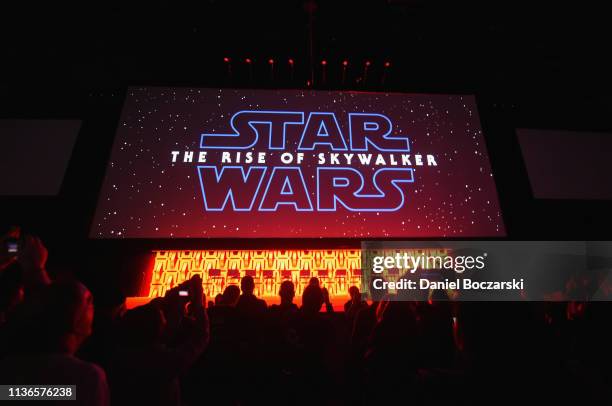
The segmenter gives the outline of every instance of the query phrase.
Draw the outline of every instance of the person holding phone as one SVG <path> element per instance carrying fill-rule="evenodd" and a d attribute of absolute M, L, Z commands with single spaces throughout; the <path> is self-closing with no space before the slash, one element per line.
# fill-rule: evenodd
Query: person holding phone
<path fill-rule="evenodd" d="M 0 271 L 4 270 L 10 265 L 17 260 L 18 253 L 19 249 L 19 238 L 21 234 L 20 227 L 16 226 L 12 226 L 7 233 L 0 237 Z"/>
<path fill-rule="evenodd" d="M 23 235 L 19 226 L 13 226 L 8 232 L 0 237 L 0 326 L 8 321 L 9 315 L 28 297 L 35 299 L 40 296 L 51 282 L 45 268 L 48 255 L 47 249 L 39 238 L 31 235 Z"/>
<path fill-rule="evenodd" d="M 152 404 L 181 405 L 181 393 L 179 379 L 196 361 L 208 345 L 209 339 L 209 321 L 204 307 L 205 299 L 200 276 L 195 277 L 174 288 L 169 290 L 163 298 L 159 298 L 146 305 L 138 307 L 127 312 L 121 321 L 119 331 L 120 342 L 110 362 L 108 374 L 114 405 Z"/>

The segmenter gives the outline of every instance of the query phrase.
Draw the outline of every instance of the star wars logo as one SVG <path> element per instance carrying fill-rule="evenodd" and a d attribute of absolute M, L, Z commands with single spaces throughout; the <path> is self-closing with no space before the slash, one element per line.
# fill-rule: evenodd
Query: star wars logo
<path fill-rule="evenodd" d="M 172 151 L 172 163 L 198 163 L 197 170 L 206 211 L 276 211 L 285 205 L 299 212 L 306 211 L 332 212 L 342 209 L 355 212 L 369 211 L 387 212 L 400 210 L 406 203 L 409 184 L 415 181 L 414 166 L 438 166 L 434 155 L 410 154 L 410 142 L 407 136 L 394 134 L 391 120 L 385 115 L 373 113 L 347 113 L 342 127 L 334 112 L 255 111 L 239 111 L 230 118 L 231 133 L 205 133 L 200 136 L 200 151 Z"/>

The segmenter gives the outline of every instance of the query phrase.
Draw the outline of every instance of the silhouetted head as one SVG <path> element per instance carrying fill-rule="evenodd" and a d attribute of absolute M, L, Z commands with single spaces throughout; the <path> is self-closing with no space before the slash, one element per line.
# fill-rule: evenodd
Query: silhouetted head
<path fill-rule="evenodd" d="M 434 289 L 430 297 L 432 302 L 441 302 L 448 301 L 449 297 L 447 291 L 444 289 Z"/>
<path fill-rule="evenodd" d="M 282 282 L 280 287 L 279 294 L 280 298 L 281 296 L 281 301 L 285 303 L 290 303 L 292 302 L 294 297 L 295 297 L 295 290 L 293 282 L 288 280 Z"/>
<path fill-rule="evenodd" d="M 225 289 L 223 293 L 223 297 L 222 301 L 223 305 L 227 306 L 232 307 L 236 306 L 240 296 L 240 289 L 235 285 L 230 285 L 225 288 Z"/>
<path fill-rule="evenodd" d="M 361 301 L 361 295 L 358 287 L 354 286 L 351 286 L 349 289 L 349 294 L 351 298 L 352 301 L 357 302 Z"/>
<path fill-rule="evenodd" d="M 313 286 L 320 287 L 320 282 L 318 278 L 316 277 L 312 277 L 309 281 L 309 286 Z"/>
<path fill-rule="evenodd" d="M 323 294 L 320 287 L 313 285 L 308 285 L 304 290 L 302 298 L 302 308 L 305 312 L 312 313 L 316 313 L 320 311 L 321 307 L 324 303 Z"/>
<path fill-rule="evenodd" d="M 125 313 L 121 321 L 122 343 L 129 347 L 145 347 L 153 345 L 161 341 L 166 325 L 166 320 L 163 312 L 156 302 L 150 302 L 149 304 L 137 307 Z"/>
<path fill-rule="evenodd" d="M 242 278 L 241 283 L 240 289 L 241 289 L 243 294 L 253 294 L 253 293 L 255 286 L 253 278 L 251 276 L 247 275 Z"/>
<path fill-rule="evenodd" d="M 43 318 L 45 338 L 51 347 L 50 349 L 74 354 L 83 342 L 91 333 L 94 314 L 93 296 L 85 286 L 76 281 L 56 282 L 48 287 L 43 300 Z"/>
<path fill-rule="evenodd" d="M 216 295 L 215 298 L 214 303 L 215 301 L 215 305 L 219 305 L 222 304 L 223 300 L 223 294 L 220 293 Z"/>

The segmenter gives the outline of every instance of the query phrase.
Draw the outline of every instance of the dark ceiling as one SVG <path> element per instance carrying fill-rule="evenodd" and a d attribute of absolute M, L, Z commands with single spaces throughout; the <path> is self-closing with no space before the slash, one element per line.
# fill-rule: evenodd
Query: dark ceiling
<path fill-rule="evenodd" d="M 312 74 L 315 88 L 347 88 L 398 91 L 474 93 L 511 112 L 518 126 L 609 130 L 612 115 L 609 46 L 611 34 L 604 7 L 589 6 L 582 2 L 498 1 L 487 2 L 424 0 L 364 1 L 349 0 L 317 1 L 135 1 L 45 2 L 21 1 L 2 6 L 0 86 L 1 116 L 81 116 L 85 97 L 120 94 L 127 85 L 150 84 L 250 87 L 305 87 Z M 346 58 L 349 62 L 345 83 L 341 81 L 341 63 Z M 228 77 L 223 57 L 232 58 L 232 78 Z M 296 60 L 293 81 L 289 76 L 288 57 Z M 364 84 L 363 69 L 365 60 L 373 61 Z M 274 80 L 270 76 L 268 58 L 275 58 Z M 382 85 L 383 62 L 392 62 Z M 244 58 L 253 59 L 252 79 Z M 328 61 L 323 82 L 321 59 Z M 312 23 L 312 63 L 309 44 Z"/>

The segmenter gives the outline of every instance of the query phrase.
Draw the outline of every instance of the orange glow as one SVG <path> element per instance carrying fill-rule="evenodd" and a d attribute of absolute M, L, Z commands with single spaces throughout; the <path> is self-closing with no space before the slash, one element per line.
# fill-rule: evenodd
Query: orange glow
<path fill-rule="evenodd" d="M 348 288 L 353 285 L 361 287 L 361 249 L 329 249 L 325 250 L 155 250 L 148 298 L 163 296 L 170 289 L 195 275 L 200 275 L 203 281 L 204 291 L 211 300 L 229 285 L 239 285 L 242 277 L 250 274 L 255 280 L 255 295 L 265 298 L 276 297 L 282 281 L 289 280 L 295 282 L 296 296 L 300 296 L 311 277 L 317 277 L 323 287 L 327 288 L 332 298 L 348 297 Z"/>

